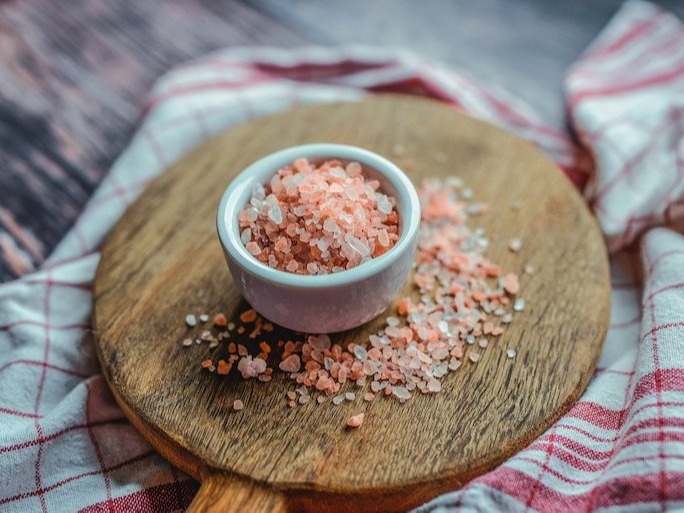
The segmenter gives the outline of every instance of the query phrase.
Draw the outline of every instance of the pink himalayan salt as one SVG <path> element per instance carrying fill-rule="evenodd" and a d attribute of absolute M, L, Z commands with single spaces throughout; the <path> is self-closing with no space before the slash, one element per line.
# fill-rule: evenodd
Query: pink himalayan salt
<path fill-rule="evenodd" d="M 299 372 L 301 365 L 300 358 L 297 354 L 292 354 L 279 363 L 279 368 L 285 372 L 294 373 Z"/>
<path fill-rule="evenodd" d="M 238 215 L 241 238 L 248 252 L 260 261 L 274 268 L 297 274 L 327 274 L 354 267 L 363 262 L 381 255 L 393 247 L 399 237 L 398 216 L 395 207 L 397 201 L 379 190 L 379 181 L 365 178 L 362 167 L 357 161 L 344 165 L 340 160 L 328 160 L 317 166 L 306 159 L 300 159 L 279 170 L 265 186 L 256 184 L 249 203 Z"/>
<path fill-rule="evenodd" d="M 360 427 L 363 422 L 365 414 L 364 413 L 360 413 L 351 417 L 347 420 L 347 426 L 350 428 L 356 428 Z"/>
<path fill-rule="evenodd" d="M 472 345 L 479 339 L 478 346 L 483 349 L 490 344 L 483 342 L 483 335 L 500 336 L 504 331 L 503 319 L 513 314 L 499 315 L 512 305 L 510 297 L 518 294 L 519 282 L 517 275 L 510 273 L 501 278 L 501 270 L 483 255 L 488 244 L 481 230 L 471 230 L 468 225 L 469 209 L 456 182 L 431 180 L 420 189 L 421 204 L 431 206 L 424 210 L 413 281 L 419 292 L 418 300 L 405 297 L 397 301 L 397 316 L 387 316 L 385 327 L 369 338 L 369 345 L 351 343 L 346 350 L 325 335 L 309 335 L 304 342 L 280 341 L 278 346 L 284 348 L 279 367 L 301 386 L 296 390 L 302 395 L 296 402 L 309 402 L 307 389 L 314 388 L 327 396 L 333 396 L 333 404 L 340 404 L 346 396 L 340 389 L 348 383 L 362 387 L 369 383 L 371 392 L 364 394 L 364 400 L 371 401 L 379 395 L 391 396 L 403 403 L 417 393 L 439 393 L 442 388 L 440 379 L 450 371 L 461 368 L 465 344 Z M 272 370 L 260 362 L 255 369 L 250 357 L 245 356 L 237 367 L 245 378 L 261 371 L 260 376 L 270 376 Z M 474 363 L 480 359 L 480 354 L 470 350 L 466 356 Z M 261 319 L 254 313 L 240 320 L 259 323 Z M 291 392 L 287 394 L 289 407 L 295 407 L 296 394 Z M 238 344 L 238 353 L 247 352 L 245 347 Z M 207 360 L 202 366 L 213 366 L 212 360 Z"/>
<path fill-rule="evenodd" d="M 246 356 L 241 358 L 238 364 L 238 370 L 244 379 L 256 377 L 265 372 L 267 367 L 266 361 L 258 357 L 253 359 L 252 356 Z"/>

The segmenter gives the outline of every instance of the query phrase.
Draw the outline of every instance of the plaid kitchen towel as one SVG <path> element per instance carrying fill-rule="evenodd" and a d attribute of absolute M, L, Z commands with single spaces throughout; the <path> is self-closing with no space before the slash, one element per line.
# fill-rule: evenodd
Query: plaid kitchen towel
<path fill-rule="evenodd" d="M 612 248 L 612 320 L 597 372 L 580 401 L 544 435 L 495 470 L 419 508 L 420 513 L 454 511 L 675 511 L 684 508 L 684 238 L 681 234 L 684 223 L 684 27 L 675 17 L 643 1 L 628 2 L 567 75 L 568 105 L 577 138 L 551 128 L 517 100 L 412 54 L 372 48 L 234 49 L 217 52 L 174 69 L 160 79 L 152 91 L 140 127 L 127 150 L 121 155 L 77 222 L 40 271 L 0 287 L 0 511 L 166 512 L 183 510 L 192 499 L 198 484 L 163 461 L 140 437 L 117 408 L 98 369 L 90 336 L 91 286 L 103 237 L 147 183 L 184 153 L 213 134 L 254 117 L 277 112 L 297 104 L 359 99 L 374 92 L 417 94 L 435 98 L 523 135 L 547 153 L 585 193 Z"/>

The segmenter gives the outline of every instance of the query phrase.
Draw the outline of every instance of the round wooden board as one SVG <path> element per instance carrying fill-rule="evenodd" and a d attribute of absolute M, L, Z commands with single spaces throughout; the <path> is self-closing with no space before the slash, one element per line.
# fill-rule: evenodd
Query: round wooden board
<path fill-rule="evenodd" d="M 387 96 L 361 102 L 300 107 L 280 115 L 256 120 L 215 137 L 174 164 L 130 207 L 106 241 L 96 277 L 94 319 L 100 363 L 115 395 L 130 420 L 167 459 L 204 482 L 191 510 L 242 511 L 402 511 L 488 471 L 534 439 L 573 404 L 584 389 L 594 369 L 609 321 L 609 289 L 607 256 L 601 233 L 582 199 L 557 167 L 527 142 L 433 101 Z M 505 269 L 520 272 L 527 263 L 537 269 L 533 275 L 521 275 L 521 293 L 528 305 L 501 337 L 492 342 L 476 365 L 469 362 L 443 379 L 443 393 L 415 397 L 404 405 L 381 397 L 370 403 L 360 400 L 339 405 L 310 403 L 293 409 L 286 407 L 285 392 L 295 387 L 280 372 L 267 384 L 211 374 L 198 365 L 202 359 L 225 354 L 226 348 L 181 347 L 181 340 L 200 331 L 185 328 L 186 312 L 224 312 L 236 316 L 247 307 L 232 282 L 215 233 L 215 213 L 221 193 L 236 173 L 263 155 L 288 146 L 316 142 L 357 144 L 388 156 L 404 168 L 416 184 L 428 176 L 461 176 L 479 199 L 491 204 L 491 212 L 476 219 L 492 240 L 487 254 Z M 380 317 L 362 328 L 333 336 L 334 342 L 364 341 L 383 324 Z M 347 417 L 365 411 L 365 424 L 355 432 L 344 428 Z M 525 244 L 517 254 L 506 247 L 512 237 L 521 237 Z M 236 398 L 244 400 L 245 410 L 235 414 L 231 406 Z M 514 360 L 506 357 L 508 347 L 518 351 Z M 405 150 L 401 158 L 392 153 L 398 144 Z M 276 332 L 274 338 L 296 335 Z"/>

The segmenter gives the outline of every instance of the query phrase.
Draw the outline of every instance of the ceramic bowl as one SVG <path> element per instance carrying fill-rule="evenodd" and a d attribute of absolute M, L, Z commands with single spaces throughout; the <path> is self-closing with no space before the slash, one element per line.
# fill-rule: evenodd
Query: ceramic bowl
<path fill-rule="evenodd" d="M 221 199 L 217 215 L 218 234 L 228 266 L 238 288 L 247 301 L 265 318 L 284 327 L 307 333 L 326 333 L 337 332 L 360 326 L 382 313 L 398 295 L 413 264 L 420 221 L 420 204 L 415 188 L 402 170 L 384 157 L 362 148 L 335 144 L 311 144 L 284 149 L 266 156 L 247 167 L 229 184 Z M 400 237 L 394 246 L 384 254 L 348 270 L 326 275 L 299 275 L 274 269 L 259 261 L 249 254 L 240 238 L 238 214 L 251 198 L 252 187 L 258 182 L 265 184 L 282 167 L 290 164 L 299 157 L 317 161 L 333 158 L 345 161 L 357 161 L 362 164 L 367 177 L 378 179 L 384 192 L 395 197 L 400 221 Z"/>

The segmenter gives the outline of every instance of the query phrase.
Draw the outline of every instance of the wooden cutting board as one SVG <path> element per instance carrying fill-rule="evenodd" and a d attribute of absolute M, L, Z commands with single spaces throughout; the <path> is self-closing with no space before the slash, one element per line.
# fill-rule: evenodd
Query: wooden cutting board
<path fill-rule="evenodd" d="M 166 170 L 126 212 L 105 243 L 96 278 L 94 318 L 99 358 L 115 397 L 134 425 L 165 458 L 203 483 L 191 511 L 403 511 L 461 485 L 496 466 L 538 436 L 575 402 L 591 377 L 609 321 L 609 284 L 607 255 L 598 226 L 575 189 L 553 163 L 525 141 L 437 102 L 413 98 L 376 97 L 362 102 L 301 107 L 273 117 L 256 120 L 215 137 Z M 340 405 L 311 403 L 291 409 L 286 406 L 285 392 L 295 387 L 280 373 L 268 384 L 207 373 L 199 361 L 225 353 L 224 346 L 209 351 L 206 344 L 183 349 L 181 341 L 202 329 L 188 330 L 183 321 L 187 312 L 223 312 L 236 316 L 247 307 L 232 282 L 215 233 L 215 212 L 223 189 L 240 170 L 263 155 L 288 146 L 315 142 L 345 143 L 366 147 L 397 161 L 417 184 L 425 177 L 459 175 L 492 212 L 476 219 L 492 239 L 488 255 L 505 269 L 520 272 L 526 264 L 535 267 L 534 275 L 522 274 L 520 295 L 528 304 L 506 332 L 485 350 L 478 364 L 468 362 L 443 379 L 443 393 L 415 397 L 403 405 L 381 397 L 369 404 L 360 399 Z M 358 329 L 333 336 L 334 342 L 364 341 L 383 324 L 380 318 Z M 367 418 L 359 430 L 345 430 L 346 418 L 363 411 Z M 524 244 L 518 253 L 508 250 L 508 241 L 519 236 Z M 232 411 L 233 400 L 240 398 L 246 406 L 241 413 Z M 509 347 L 518 351 L 514 360 L 505 356 Z M 295 335 L 277 332 L 275 338 Z"/>

